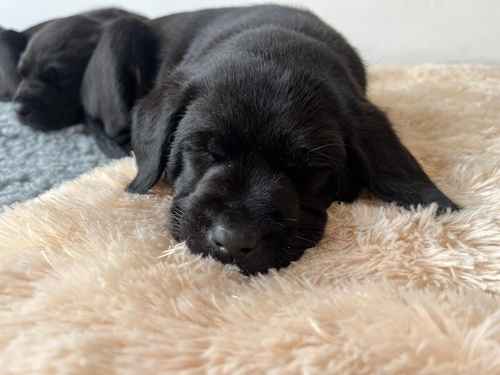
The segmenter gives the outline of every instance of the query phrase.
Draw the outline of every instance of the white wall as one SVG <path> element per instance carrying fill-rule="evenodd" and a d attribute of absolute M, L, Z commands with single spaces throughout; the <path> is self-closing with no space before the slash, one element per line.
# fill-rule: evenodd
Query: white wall
<path fill-rule="evenodd" d="M 495 0 L 296 0 L 279 2 L 309 7 L 345 34 L 358 49 L 369 63 L 422 63 L 426 62 L 445 63 L 456 62 L 479 63 L 500 63 L 500 1 Z M 180 1 L 166 0 L 0 0 L 0 25 L 21 29 L 44 19 L 71 14 L 80 11 L 98 7 L 116 5 L 140 12 L 153 17 L 184 10 L 227 5 L 257 3 L 251 0 L 186 0 Z"/>

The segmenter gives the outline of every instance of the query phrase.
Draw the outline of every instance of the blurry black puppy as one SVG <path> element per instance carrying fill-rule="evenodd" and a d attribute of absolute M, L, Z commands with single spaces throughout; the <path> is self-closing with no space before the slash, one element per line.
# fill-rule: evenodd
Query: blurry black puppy
<path fill-rule="evenodd" d="M 49 21 L 35 27 L 35 31 L 27 33 L 18 33 L 27 43 L 23 52 L 19 55 L 23 45 L 20 41 L 10 52 L 11 60 L 1 65 L 0 69 L 7 72 L 3 76 L 15 77 L 9 84 L 9 93 L 18 82 L 14 100 L 17 104 L 17 113 L 21 122 L 36 129 L 48 131 L 58 129 L 78 123 L 83 120 L 83 114 L 80 93 L 83 76 L 89 60 L 99 40 L 102 30 L 108 22 L 124 16 L 136 16 L 131 13 L 120 9 L 108 8 L 89 12 Z M 9 74 L 18 58 L 17 67 L 19 77 Z"/>
<path fill-rule="evenodd" d="M 171 208 L 170 230 L 177 240 L 186 242 L 192 252 L 212 256 L 224 263 L 236 264 L 246 275 L 286 266 L 321 239 L 327 219 L 327 209 L 333 201 L 352 202 L 364 188 L 383 201 L 394 202 L 406 207 L 436 203 L 440 212 L 459 208 L 439 190 L 398 138 L 385 114 L 367 99 L 365 69 L 359 56 L 341 35 L 310 12 L 286 7 L 268 5 L 251 7 L 217 9 L 172 15 L 143 24 L 122 23 L 113 43 L 107 43 L 103 61 L 113 61 L 110 76 L 120 77 L 117 82 L 135 82 L 125 90 L 119 84 L 100 87 L 107 102 L 115 101 L 116 108 L 130 108 L 131 96 L 142 90 L 136 86 L 149 73 L 133 47 L 135 34 L 152 41 L 141 53 L 149 59 L 155 55 L 159 65 L 154 86 L 132 109 L 132 144 L 139 172 L 129 187 L 130 192 L 145 193 L 163 176 L 173 185 L 175 194 Z"/>

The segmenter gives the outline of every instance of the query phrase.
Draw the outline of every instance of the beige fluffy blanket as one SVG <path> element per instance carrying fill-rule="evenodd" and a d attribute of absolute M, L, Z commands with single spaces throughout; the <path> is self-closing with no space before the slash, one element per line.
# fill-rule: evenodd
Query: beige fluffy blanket
<path fill-rule="evenodd" d="M 469 66 L 424 66 L 407 68 L 385 67 L 371 69 L 371 98 L 388 112 L 401 138 L 443 190 L 466 209 L 436 218 L 432 207 L 410 211 L 367 198 L 350 205 L 332 205 L 324 241 L 288 269 L 249 279 L 239 274 L 235 268 L 189 254 L 183 245 L 175 245 L 165 230 L 170 197 L 166 187 L 157 187 L 155 196 L 131 196 L 123 191 L 135 173 L 133 160 L 123 160 L 94 171 L 26 203 L 15 206 L 0 216 L 0 374 L 243 374 L 265 373 L 346 374 L 487 374 L 500 373 L 500 141 L 500 68 Z"/>

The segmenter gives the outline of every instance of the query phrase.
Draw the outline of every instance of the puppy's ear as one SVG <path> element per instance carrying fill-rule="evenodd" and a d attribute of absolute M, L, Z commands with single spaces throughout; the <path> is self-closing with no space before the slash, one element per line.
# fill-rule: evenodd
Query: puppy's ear
<path fill-rule="evenodd" d="M 128 192 L 143 194 L 147 192 L 161 177 L 165 169 L 168 159 L 172 142 L 173 142 L 178 125 L 186 111 L 187 107 L 196 95 L 196 89 L 187 82 L 175 79 L 169 79 L 168 85 L 159 85 L 137 104 L 133 112 L 132 125 L 132 148 L 135 155 L 138 171 L 137 175 L 128 188 Z"/>
<path fill-rule="evenodd" d="M 105 133 L 110 137 L 115 138 L 125 133 L 130 134 L 130 112 L 136 101 L 144 96 L 151 89 L 156 73 L 158 43 L 156 34 L 143 20 L 132 16 L 118 19 L 105 27 L 98 44 L 90 60 L 85 73 L 82 85 L 82 100 L 85 111 L 87 117 L 97 119 L 102 123 Z"/>
<path fill-rule="evenodd" d="M 345 129 L 348 134 L 347 141 L 350 176 L 358 185 L 366 188 L 383 201 L 395 202 L 405 207 L 430 204 L 434 202 L 438 204 L 438 212 L 445 212 L 448 208 L 455 210 L 460 208 L 438 189 L 406 147 L 400 142 L 387 117 L 381 110 L 363 98 L 357 100 L 348 117 L 350 126 Z"/>
<path fill-rule="evenodd" d="M 11 30 L 0 29 L 0 95 L 6 99 L 11 99 L 16 91 L 19 83 L 21 79 L 17 71 L 17 66 L 21 55 L 25 49 L 28 42 L 28 37 L 23 33 Z"/>

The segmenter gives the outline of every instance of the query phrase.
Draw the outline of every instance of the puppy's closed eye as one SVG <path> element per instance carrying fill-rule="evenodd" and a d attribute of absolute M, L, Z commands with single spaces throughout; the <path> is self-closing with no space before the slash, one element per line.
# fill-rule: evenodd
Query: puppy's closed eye
<path fill-rule="evenodd" d="M 74 77 L 71 73 L 60 68 L 54 67 L 50 67 L 42 73 L 40 77 L 45 83 L 54 87 L 60 88 L 70 84 Z"/>
<path fill-rule="evenodd" d="M 207 152 L 211 158 L 214 163 L 222 163 L 228 160 L 228 155 L 222 147 L 218 144 L 214 142 L 210 142 L 208 143 Z"/>

